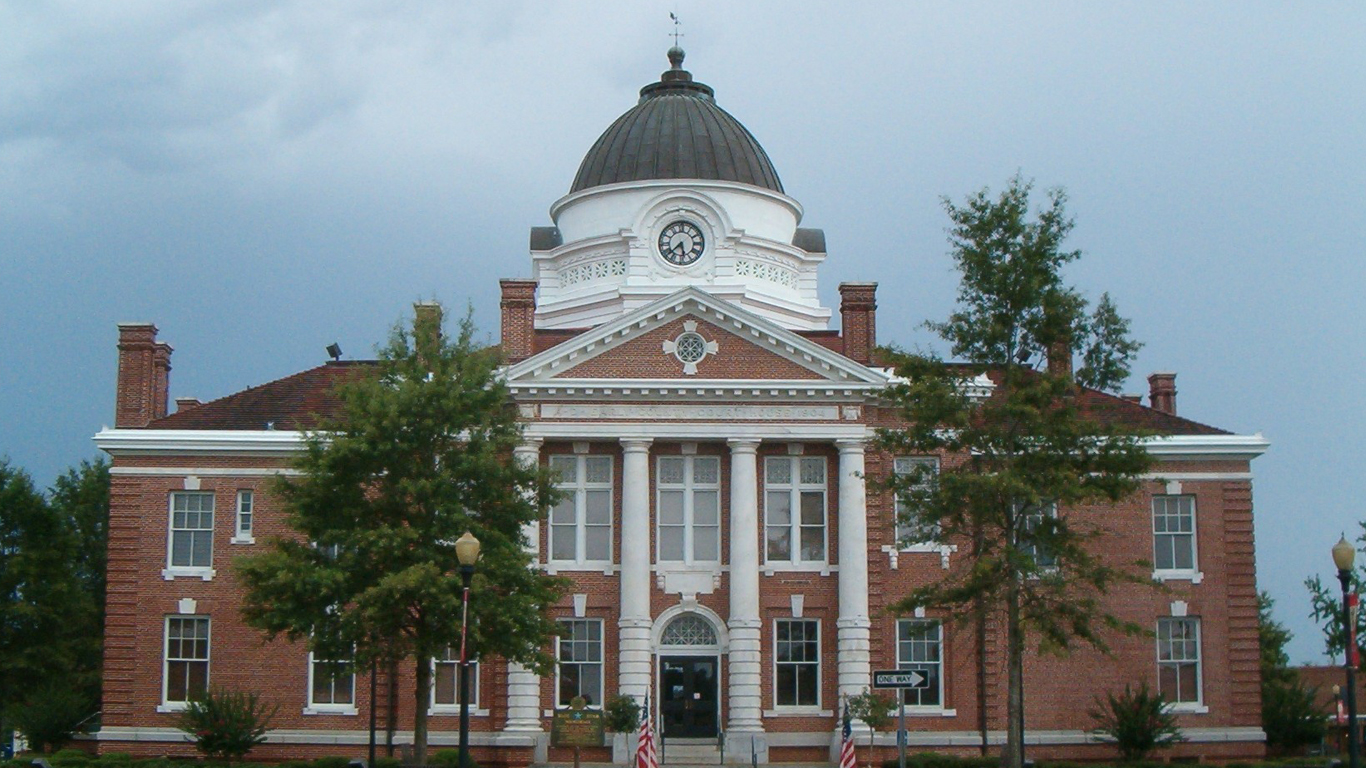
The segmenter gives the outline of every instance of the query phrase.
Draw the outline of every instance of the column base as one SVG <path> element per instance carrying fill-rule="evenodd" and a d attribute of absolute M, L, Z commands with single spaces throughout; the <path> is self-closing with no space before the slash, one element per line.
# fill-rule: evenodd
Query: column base
<path fill-rule="evenodd" d="M 725 763 L 729 765 L 749 765 L 752 761 L 759 764 L 768 764 L 769 760 L 767 738 L 762 730 L 754 731 L 738 731 L 728 730 L 725 734 Z"/>

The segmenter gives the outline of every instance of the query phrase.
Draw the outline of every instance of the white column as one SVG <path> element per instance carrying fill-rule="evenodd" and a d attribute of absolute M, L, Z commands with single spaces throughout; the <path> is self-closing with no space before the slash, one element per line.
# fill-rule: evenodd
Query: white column
<path fill-rule="evenodd" d="M 522 664 L 509 661 L 508 674 L 508 711 L 505 731 L 541 732 L 540 707 L 540 677 Z M 525 467 L 536 467 L 539 463 L 540 440 L 529 440 L 514 448 L 514 461 Z M 532 556 L 533 569 L 539 563 L 539 519 L 523 524 L 523 533 L 528 542 L 528 548 Z"/>
<path fill-rule="evenodd" d="M 734 439 L 728 441 L 731 452 L 730 495 L 730 599 L 728 624 L 730 633 L 728 690 L 730 718 L 726 734 L 763 732 L 761 688 L 761 626 L 759 592 L 760 542 L 757 501 L 757 456 L 758 440 Z"/>
<path fill-rule="evenodd" d="M 839 536 L 838 558 L 839 562 L 838 595 L 839 606 L 837 623 L 838 690 L 841 697 L 857 695 L 871 685 L 868 556 L 867 548 L 866 495 L 864 477 L 864 440 L 841 440 L 837 442 L 839 452 L 838 532 Z"/>
<path fill-rule="evenodd" d="M 621 586 L 619 663 L 619 692 L 642 700 L 650 687 L 651 669 L 650 631 L 652 624 L 649 605 L 650 589 L 650 558 L 649 439 L 621 439 L 623 449 L 622 486 L 620 577 Z"/>

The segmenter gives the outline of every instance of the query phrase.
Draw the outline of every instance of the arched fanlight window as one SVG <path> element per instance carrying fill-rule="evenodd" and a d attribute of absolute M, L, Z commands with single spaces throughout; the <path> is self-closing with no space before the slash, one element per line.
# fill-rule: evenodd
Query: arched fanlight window
<path fill-rule="evenodd" d="M 688 613 L 680 616 L 671 621 L 664 629 L 661 636 L 661 645 L 672 646 L 714 646 L 718 644 L 718 640 L 715 629 L 709 621 L 699 615 Z"/>

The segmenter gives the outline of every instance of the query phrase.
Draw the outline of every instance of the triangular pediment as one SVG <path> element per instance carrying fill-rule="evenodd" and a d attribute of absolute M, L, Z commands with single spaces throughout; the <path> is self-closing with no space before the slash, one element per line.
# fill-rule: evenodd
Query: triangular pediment
<path fill-rule="evenodd" d="M 691 286 L 515 364 L 506 371 L 509 384 L 586 382 L 615 380 L 676 381 L 690 385 L 706 382 L 781 382 L 793 385 L 835 385 L 862 389 L 883 387 L 887 382 L 886 374 L 858 363 L 778 325 Z"/>

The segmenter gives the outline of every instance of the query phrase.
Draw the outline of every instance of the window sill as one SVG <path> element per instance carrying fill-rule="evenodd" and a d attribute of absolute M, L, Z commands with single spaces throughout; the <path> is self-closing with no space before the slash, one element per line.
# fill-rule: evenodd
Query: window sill
<path fill-rule="evenodd" d="M 428 714 L 432 716 L 458 716 L 462 708 L 458 705 L 436 705 L 428 709 Z M 487 708 L 481 709 L 475 705 L 470 707 L 469 714 L 473 717 L 487 717 L 490 713 Z"/>
<path fill-rule="evenodd" d="M 161 713 L 178 713 L 186 711 L 189 705 L 189 702 L 164 702 L 156 707 L 156 712 Z"/>
<path fill-rule="evenodd" d="M 766 718 L 801 717 L 821 717 L 826 718 L 835 716 L 833 710 L 826 710 L 813 707 L 780 707 L 780 708 L 769 710 L 764 710 L 761 715 Z"/>
<path fill-rule="evenodd" d="M 249 536 L 235 536 L 229 540 L 229 543 L 235 545 L 251 545 L 255 544 L 255 540 L 253 536 L 247 535 Z"/>
<path fill-rule="evenodd" d="M 906 717 L 956 717 L 957 713 L 956 709 L 952 709 L 933 707 L 903 706 L 903 712 Z"/>
<path fill-rule="evenodd" d="M 619 568 L 614 564 L 609 562 L 596 562 L 550 561 L 543 564 L 544 571 L 549 575 L 556 575 L 559 571 L 572 572 L 590 572 L 595 571 L 607 576 L 613 575 Z"/>
<path fill-rule="evenodd" d="M 1197 703 L 1192 702 L 1188 703 L 1174 703 L 1168 704 L 1163 708 L 1167 711 L 1176 714 L 1208 714 L 1210 710 L 1208 706 Z"/>
<path fill-rule="evenodd" d="M 1153 580 L 1158 582 L 1173 581 L 1190 581 L 1191 584 L 1196 585 L 1200 584 L 1203 580 L 1203 572 L 1190 570 L 1154 570 L 1152 576 Z"/>
<path fill-rule="evenodd" d="M 762 564 L 761 569 L 765 576 L 772 576 L 776 573 L 818 573 L 823 576 L 827 576 L 839 570 L 839 566 L 826 563 L 791 563 L 774 562 Z"/>
<path fill-rule="evenodd" d="M 163 579 L 169 581 L 179 578 L 199 578 L 204 581 L 211 581 L 216 575 L 216 570 L 212 568 L 192 567 L 170 567 L 160 571 Z"/>
<path fill-rule="evenodd" d="M 358 714 L 357 708 L 353 705 L 314 705 L 303 708 L 302 714 L 311 716 L 322 715 L 334 715 L 353 716 Z"/>

